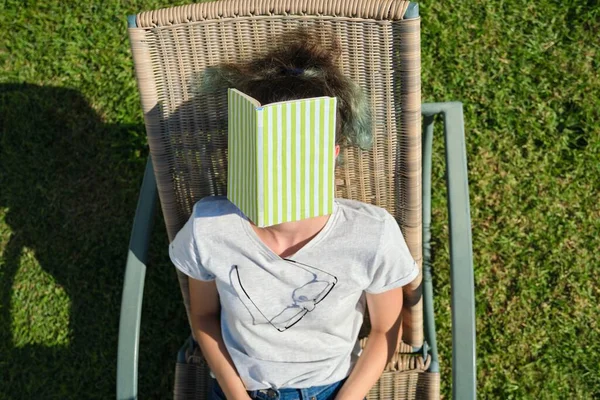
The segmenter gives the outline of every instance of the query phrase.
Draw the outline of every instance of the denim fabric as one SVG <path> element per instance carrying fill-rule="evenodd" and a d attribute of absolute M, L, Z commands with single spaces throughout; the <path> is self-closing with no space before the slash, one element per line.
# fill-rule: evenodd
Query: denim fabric
<path fill-rule="evenodd" d="M 343 380 L 332 384 L 300 389 L 287 388 L 278 390 L 272 389 L 257 390 L 248 392 L 251 398 L 255 400 L 333 400 L 345 381 Z M 215 379 L 211 379 L 211 388 L 209 398 L 209 400 L 227 400 L 222 390 Z"/>

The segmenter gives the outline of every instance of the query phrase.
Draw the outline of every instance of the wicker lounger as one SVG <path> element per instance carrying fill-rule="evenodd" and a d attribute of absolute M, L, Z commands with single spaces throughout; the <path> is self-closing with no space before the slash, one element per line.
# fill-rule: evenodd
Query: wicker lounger
<path fill-rule="evenodd" d="M 270 0 L 257 1 L 224 0 L 141 13 L 130 20 L 129 33 L 148 137 L 154 174 L 169 238 L 173 238 L 189 217 L 194 203 L 205 196 L 226 194 L 226 96 L 196 95 L 197 81 L 206 67 L 249 59 L 278 44 L 281 33 L 302 27 L 319 33 L 326 39 L 334 35 L 341 40 L 343 54 L 341 63 L 342 71 L 362 86 L 372 104 L 374 148 L 367 152 L 354 148 L 343 149 L 344 162 L 336 171 L 336 196 L 354 199 L 384 207 L 396 217 L 414 259 L 422 266 L 422 169 L 420 73 L 420 23 L 417 4 L 399 0 L 331 1 L 300 0 L 296 1 Z M 439 371 L 430 367 L 432 352 L 415 352 L 424 345 L 422 279 L 421 275 L 405 289 L 402 338 L 398 351 L 369 395 L 368 399 L 439 399 Z M 176 371 L 175 399 L 207 398 L 208 369 L 198 349 L 188 340 L 179 355 Z M 128 360 L 122 360 L 121 350 L 127 345 L 120 337 L 118 386 L 129 379 L 136 380 L 137 368 L 132 378 L 121 370 Z M 178 273 L 185 305 L 189 312 L 187 276 Z M 120 336 L 125 336 L 129 326 L 126 317 L 122 315 Z M 369 327 L 367 319 L 360 336 L 364 346 Z"/>

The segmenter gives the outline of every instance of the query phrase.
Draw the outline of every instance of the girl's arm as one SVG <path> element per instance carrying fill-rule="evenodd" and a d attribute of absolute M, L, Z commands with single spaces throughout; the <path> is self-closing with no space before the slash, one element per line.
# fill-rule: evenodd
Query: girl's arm
<path fill-rule="evenodd" d="M 397 347 L 401 319 L 400 315 L 403 299 L 401 287 L 378 294 L 366 294 L 371 326 L 371 331 L 366 345 L 349 377 L 337 395 L 335 400 L 361 400 L 365 398 L 370 389 L 378 380 L 386 365 L 392 357 Z"/>
<path fill-rule="evenodd" d="M 190 306 L 192 329 L 195 337 L 210 368 L 228 399 L 238 400 L 249 400 L 250 398 L 243 383 L 238 374 L 223 341 L 220 324 L 220 303 L 215 281 L 201 281 L 189 277 Z"/>

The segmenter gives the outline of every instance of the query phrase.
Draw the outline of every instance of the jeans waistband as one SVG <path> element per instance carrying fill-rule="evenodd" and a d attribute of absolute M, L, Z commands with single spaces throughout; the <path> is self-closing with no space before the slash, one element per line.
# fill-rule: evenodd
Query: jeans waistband
<path fill-rule="evenodd" d="M 262 400 L 285 400 L 289 399 L 310 400 L 314 400 L 318 398 L 319 394 L 332 393 L 336 392 L 338 388 L 342 386 L 346 379 L 327 385 L 299 389 L 293 388 L 271 389 L 265 389 L 250 391 L 248 392 L 251 397 Z"/>

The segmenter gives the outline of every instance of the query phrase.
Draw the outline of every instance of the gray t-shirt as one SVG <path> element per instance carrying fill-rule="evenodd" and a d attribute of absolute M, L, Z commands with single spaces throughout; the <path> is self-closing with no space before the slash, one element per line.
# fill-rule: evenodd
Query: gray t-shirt
<path fill-rule="evenodd" d="M 205 281 L 215 280 L 220 298 L 222 337 L 240 376 L 248 390 L 272 388 L 301 388 L 331 384 L 348 376 L 360 353 L 357 339 L 366 303 L 364 293 L 379 293 L 408 284 L 418 275 L 418 268 L 409 251 L 397 223 L 389 213 L 381 208 L 355 201 L 336 199 L 333 213 L 323 229 L 293 256 L 283 259 L 268 248 L 257 236 L 246 217 L 225 197 L 209 197 L 197 203 L 189 220 L 170 245 L 170 257 L 177 268 L 192 278 Z"/>

